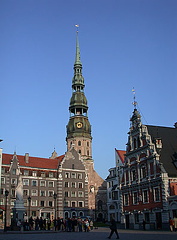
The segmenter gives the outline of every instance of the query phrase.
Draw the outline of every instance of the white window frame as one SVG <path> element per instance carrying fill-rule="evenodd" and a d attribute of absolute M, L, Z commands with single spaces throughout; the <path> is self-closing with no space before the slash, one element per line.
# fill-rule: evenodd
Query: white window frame
<path fill-rule="evenodd" d="M 38 196 L 38 190 L 34 189 L 32 189 L 31 192 L 31 196 Z"/>
<path fill-rule="evenodd" d="M 29 196 L 29 189 L 23 189 L 23 195 L 25 196 Z M 24 194 L 25 190 L 27 194 Z"/>
<path fill-rule="evenodd" d="M 32 174 L 33 177 L 36 177 L 37 175 L 37 171 L 33 171 Z"/>
<path fill-rule="evenodd" d="M 78 201 L 78 207 L 84 207 L 84 201 Z M 82 206 L 79 206 L 79 203 L 82 203 Z"/>
<path fill-rule="evenodd" d="M 76 173 L 71 173 L 71 178 L 74 179 L 76 178 Z"/>
<path fill-rule="evenodd" d="M 83 182 L 78 182 L 78 189 L 83 189 Z M 82 187 L 80 188 L 79 186 L 81 183 Z"/>
<path fill-rule="evenodd" d="M 29 179 L 23 179 L 23 186 L 29 186 Z"/>
<path fill-rule="evenodd" d="M 31 180 L 31 186 L 33 187 L 37 187 L 38 185 L 38 180 Z M 35 182 L 36 182 L 36 184 L 32 184 Z"/>
<path fill-rule="evenodd" d="M 160 191 L 160 187 L 156 186 L 158 187 L 154 187 L 153 189 L 154 201 L 155 202 L 160 202 L 161 200 Z M 158 200 L 156 197 L 156 189 L 158 189 L 158 194 L 159 192 L 158 196 Z"/>
<path fill-rule="evenodd" d="M 78 191 L 78 197 L 80 198 L 84 197 L 84 195 L 83 191 Z"/>
<path fill-rule="evenodd" d="M 32 198 L 31 202 L 31 206 L 37 206 L 37 200 L 33 200 Z"/>
<path fill-rule="evenodd" d="M 143 200 L 142 198 L 143 202 L 144 203 L 149 203 L 149 194 L 148 189 L 144 189 L 142 190 Z M 145 191 L 147 194 L 147 201 L 145 201 Z"/>
<path fill-rule="evenodd" d="M 48 181 L 48 187 L 49 187 L 53 188 L 54 186 L 54 181 Z M 49 185 L 52 183 L 52 186 Z"/>
<path fill-rule="evenodd" d="M 17 179 L 16 178 L 12 178 L 11 180 L 11 184 L 16 185 L 17 183 Z"/>
<path fill-rule="evenodd" d="M 53 190 L 49 190 L 48 193 L 48 197 L 53 197 L 54 195 L 54 191 Z M 53 194 L 50 194 L 51 193 Z"/>
<path fill-rule="evenodd" d="M 40 180 L 40 185 L 41 187 L 45 187 L 46 185 L 46 181 L 44 180 Z M 44 182 L 44 186 L 43 184 Z"/>
<path fill-rule="evenodd" d="M 49 178 L 53 178 L 54 177 L 54 173 L 53 172 L 49 172 Z"/>
<path fill-rule="evenodd" d="M 65 177 L 66 179 L 70 178 L 70 173 L 69 172 L 65 172 Z"/>
<path fill-rule="evenodd" d="M 40 190 L 40 195 L 41 197 L 45 197 L 46 195 L 46 191 L 44 190 Z M 44 194 L 42 194 L 43 191 Z"/>

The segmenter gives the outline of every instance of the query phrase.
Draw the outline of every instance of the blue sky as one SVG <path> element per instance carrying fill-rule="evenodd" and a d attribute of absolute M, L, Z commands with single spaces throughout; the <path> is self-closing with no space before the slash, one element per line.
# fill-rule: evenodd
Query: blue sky
<path fill-rule="evenodd" d="M 108 168 L 115 166 L 115 157 L 114 148 L 124 150 L 126 146 L 130 124 L 129 120 L 133 110 L 133 99 L 132 88 L 135 87 L 138 109 L 142 116 L 142 122 L 146 124 L 172 127 L 177 120 L 177 39 L 177 0 L 171 0 L 0 0 L 0 76 L 1 90 L 0 98 L 1 106 L 0 129 L 0 138 L 4 140 L 1 144 L 4 153 L 11 153 L 15 151 L 23 156 L 27 151 L 32 156 L 49 157 L 55 148 L 59 155 L 66 152 L 66 128 L 69 118 L 69 103 L 72 92 L 71 85 L 75 55 L 76 30 L 74 25 L 79 23 L 79 38 L 83 68 L 83 75 L 85 79 L 85 94 L 88 100 L 89 109 L 88 114 L 92 129 L 93 143 L 93 157 L 96 171 L 105 179 L 108 174 Z"/>

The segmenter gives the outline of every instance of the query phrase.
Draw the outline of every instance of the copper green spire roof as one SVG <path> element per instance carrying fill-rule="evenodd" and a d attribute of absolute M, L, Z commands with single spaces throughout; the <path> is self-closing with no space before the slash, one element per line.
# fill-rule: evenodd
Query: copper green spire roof
<path fill-rule="evenodd" d="M 80 50 L 78 36 L 78 29 L 76 32 L 76 51 L 75 64 L 81 64 L 82 65 L 81 61 L 80 60 Z"/>

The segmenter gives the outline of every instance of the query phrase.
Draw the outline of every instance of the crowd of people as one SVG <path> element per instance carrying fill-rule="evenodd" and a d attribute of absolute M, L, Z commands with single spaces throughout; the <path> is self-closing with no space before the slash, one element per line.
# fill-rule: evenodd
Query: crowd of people
<path fill-rule="evenodd" d="M 76 218 L 76 217 L 64 219 L 59 217 L 56 219 L 52 220 L 48 218 L 47 219 L 40 217 L 41 218 L 38 217 L 34 219 L 31 217 L 30 216 L 29 221 L 26 220 L 23 224 L 23 229 L 24 231 L 37 230 L 46 230 L 51 231 L 49 230 L 58 231 L 77 232 L 87 232 L 93 229 L 93 221 L 88 219 L 89 218 L 82 218 L 80 217 Z"/>

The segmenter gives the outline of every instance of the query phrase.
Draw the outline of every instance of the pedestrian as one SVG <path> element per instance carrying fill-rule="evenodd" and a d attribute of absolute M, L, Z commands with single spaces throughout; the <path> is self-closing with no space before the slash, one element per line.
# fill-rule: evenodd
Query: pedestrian
<path fill-rule="evenodd" d="M 115 233 L 117 237 L 117 239 L 119 239 L 119 235 L 117 230 L 117 226 L 116 222 L 114 218 L 112 218 L 110 228 L 111 231 L 109 237 L 107 238 L 111 239 L 112 236 L 114 232 L 115 232 Z"/>
<path fill-rule="evenodd" d="M 146 222 L 143 218 L 143 230 L 146 230 Z"/>
<path fill-rule="evenodd" d="M 177 217 L 175 215 L 174 220 L 174 229 L 176 233 L 177 230 Z"/>
<path fill-rule="evenodd" d="M 169 221 L 170 231 L 172 232 L 174 229 L 174 220 L 170 217 Z"/>

